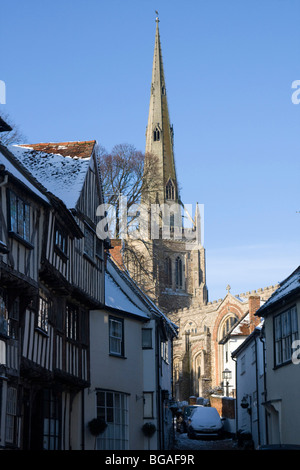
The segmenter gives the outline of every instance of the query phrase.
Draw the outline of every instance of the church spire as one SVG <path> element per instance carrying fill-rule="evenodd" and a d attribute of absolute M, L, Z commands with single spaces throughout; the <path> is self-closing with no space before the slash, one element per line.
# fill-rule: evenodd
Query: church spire
<path fill-rule="evenodd" d="M 162 204 L 167 201 L 174 202 L 178 202 L 179 196 L 178 191 L 173 149 L 173 128 L 170 124 L 169 112 L 168 108 L 165 79 L 161 46 L 159 28 L 159 19 L 157 15 L 156 20 L 156 29 L 153 62 L 150 102 L 149 108 L 148 123 L 146 133 L 146 154 L 151 154 L 156 156 L 158 160 L 157 167 L 158 190 L 155 198 Z"/>

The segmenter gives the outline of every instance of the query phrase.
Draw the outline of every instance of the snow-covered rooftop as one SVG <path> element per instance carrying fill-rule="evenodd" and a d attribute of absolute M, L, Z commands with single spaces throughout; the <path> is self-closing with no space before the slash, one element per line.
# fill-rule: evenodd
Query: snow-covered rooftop
<path fill-rule="evenodd" d="M 290 276 L 280 283 L 279 287 L 257 312 L 258 315 L 264 315 L 265 312 L 276 303 L 284 298 L 284 297 L 289 296 L 295 294 L 298 290 L 300 294 L 300 265 Z"/>
<path fill-rule="evenodd" d="M 0 163 L 4 165 L 5 169 L 18 180 L 25 185 L 26 185 L 29 190 L 30 190 L 40 198 L 49 203 L 49 201 L 47 197 L 36 187 L 32 184 L 20 170 L 17 166 L 15 166 L 0 150 Z"/>
<path fill-rule="evenodd" d="M 90 163 L 90 159 L 95 141 L 87 142 L 70 142 L 50 144 L 41 144 L 11 145 L 7 147 L 32 175 L 38 181 L 50 192 L 62 200 L 69 209 L 75 208 L 77 202 L 80 195 L 86 174 Z"/>
<path fill-rule="evenodd" d="M 117 310 L 148 319 L 149 319 L 148 315 L 134 304 L 126 294 L 120 287 L 113 278 L 107 271 L 105 274 L 105 305 L 108 307 L 113 308 Z"/>

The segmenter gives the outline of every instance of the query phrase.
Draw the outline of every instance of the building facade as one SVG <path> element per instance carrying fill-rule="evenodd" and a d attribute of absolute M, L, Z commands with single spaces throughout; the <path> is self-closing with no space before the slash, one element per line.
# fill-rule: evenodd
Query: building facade
<path fill-rule="evenodd" d="M 147 450 L 170 449 L 173 444 L 173 422 L 170 408 L 172 393 L 172 342 L 176 334 L 176 328 L 154 304 L 147 298 L 126 273 L 117 266 L 109 257 L 106 264 L 105 287 L 105 304 L 103 309 L 90 311 L 91 360 L 91 384 L 85 395 L 86 449 L 111 450 Z M 88 430 L 88 423 L 95 417 L 104 419 L 108 427 L 95 440 Z M 150 425 L 156 429 L 150 437 L 142 431 L 145 425 Z"/>
<path fill-rule="evenodd" d="M 298 406 L 298 391 L 300 383 L 299 355 L 300 295 L 300 268 L 298 267 L 288 278 L 281 282 L 279 287 L 266 303 L 257 311 L 257 315 L 264 319 L 264 343 L 266 359 L 265 374 L 265 388 L 263 405 L 265 409 L 267 418 L 265 432 L 267 445 L 299 445 L 300 420 L 297 412 Z"/>
<path fill-rule="evenodd" d="M 174 362 L 174 395 L 178 401 L 187 400 L 190 395 L 206 396 L 214 388 L 222 385 L 222 373 L 224 369 L 223 353 L 220 341 L 232 326 L 246 314 L 249 308 L 249 296 L 253 294 L 260 296 L 261 301 L 266 300 L 276 288 L 273 286 L 233 297 L 229 290 L 225 298 L 210 302 L 208 296 L 205 249 L 201 240 L 201 207 L 196 203 L 194 216 L 182 202 L 180 195 L 174 155 L 174 130 L 170 120 L 167 97 L 167 90 L 162 55 L 158 18 L 156 18 L 156 27 L 148 119 L 146 139 L 145 166 L 150 160 L 154 168 L 152 177 L 156 182 L 156 188 L 146 183 L 145 188 L 152 187 L 151 192 L 145 191 L 142 195 L 142 205 L 147 217 L 136 239 L 125 238 L 122 242 L 123 262 L 134 279 L 179 328 L 178 338 L 174 342 L 173 358 Z M 151 172 L 147 171 L 144 178 L 151 178 Z M 190 225 L 183 223 L 188 218 Z"/>
<path fill-rule="evenodd" d="M 263 405 L 265 401 L 265 360 L 264 341 L 262 335 L 262 325 L 258 325 L 253 331 L 236 349 L 231 355 L 236 362 L 236 431 L 238 436 L 251 436 L 252 445 L 255 449 L 267 443 L 266 436 L 266 411 Z"/>
<path fill-rule="evenodd" d="M 104 304 L 104 269 L 103 262 L 104 242 L 96 240 L 94 204 L 98 205 L 102 202 L 95 141 L 21 147 L 19 146 L 1 147 L 1 329 L 0 333 L 1 353 L 1 446 L 8 448 L 20 448 L 26 450 L 62 450 L 81 449 L 83 445 L 83 397 L 90 380 L 89 310 Z"/>

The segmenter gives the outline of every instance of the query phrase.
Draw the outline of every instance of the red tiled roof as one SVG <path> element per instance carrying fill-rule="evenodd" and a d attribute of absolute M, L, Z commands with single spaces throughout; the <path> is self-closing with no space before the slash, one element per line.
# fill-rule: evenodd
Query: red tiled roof
<path fill-rule="evenodd" d="M 63 156 L 67 156 L 81 158 L 89 158 L 97 141 L 93 140 L 91 141 L 80 141 L 70 142 L 50 143 L 26 144 L 18 145 L 21 147 L 28 147 L 33 149 L 37 151 L 41 151 L 45 153 L 54 154 L 59 154 Z"/>

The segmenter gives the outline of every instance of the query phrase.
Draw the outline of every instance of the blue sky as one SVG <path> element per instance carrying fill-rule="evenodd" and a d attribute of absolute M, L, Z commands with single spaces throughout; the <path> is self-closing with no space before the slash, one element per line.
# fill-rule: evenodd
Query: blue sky
<path fill-rule="evenodd" d="M 188 0 L 181 2 L 174 0 L 44 0 L 11 0 L 1 3 L 0 34 L 2 47 L 0 77 L 6 83 L 6 104 L 0 104 L 0 110 L 10 115 L 30 143 L 50 141 L 84 140 L 95 139 L 109 150 L 117 143 L 130 143 L 143 152 L 148 112 L 155 30 L 155 10 L 159 10 L 161 38 L 170 114 L 175 133 L 175 158 L 182 199 L 187 204 L 202 203 L 205 207 L 205 241 L 209 300 L 225 297 L 227 284 L 231 284 L 231 293 L 236 294 L 276 284 L 290 274 L 300 263 L 300 209 L 299 192 L 300 158 L 300 106 L 292 103 L 292 82 L 300 79 L 300 30 L 299 26 L 300 4 L 298 0 Z"/>

